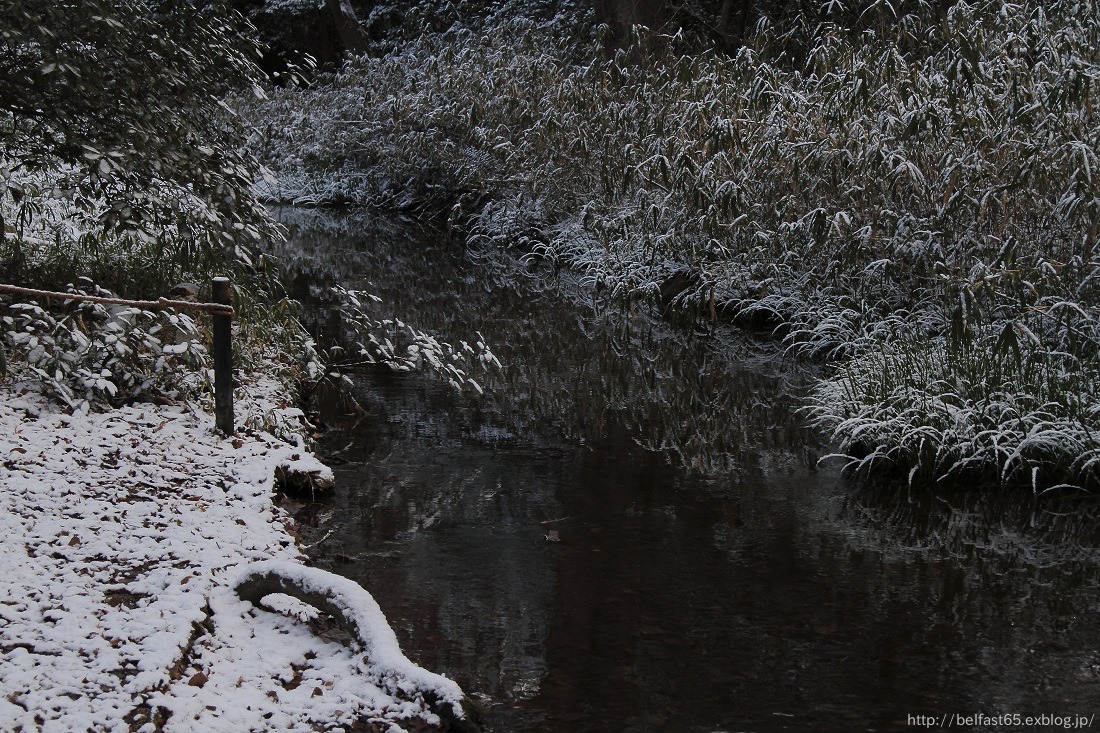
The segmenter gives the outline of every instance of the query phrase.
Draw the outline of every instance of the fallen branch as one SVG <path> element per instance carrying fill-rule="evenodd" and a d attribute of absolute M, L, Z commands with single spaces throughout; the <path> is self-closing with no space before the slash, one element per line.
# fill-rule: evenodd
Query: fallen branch
<path fill-rule="evenodd" d="M 430 709 L 447 723 L 447 729 L 459 733 L 476 733 L 480 730 L 467 713 L 468 702 L 458 685 L 450 679 L 427 671 L 408 660 L 400 650 L 396 636 L 378 605 L 369 593 L 352 580 L 315 568 L 311 568 L 284 561 L 264 561 L 249 565 L 233 585 L 240 599 L 259 605 L 263 598 L 272 594 L 283 594 L 297 599 L 331 615 L 339 626 L 363 646 L 368 661 L 377 672 L 380 683 L 395 692 L 401 691 L 404 683 L 408 683 L 423 696 Z"/>

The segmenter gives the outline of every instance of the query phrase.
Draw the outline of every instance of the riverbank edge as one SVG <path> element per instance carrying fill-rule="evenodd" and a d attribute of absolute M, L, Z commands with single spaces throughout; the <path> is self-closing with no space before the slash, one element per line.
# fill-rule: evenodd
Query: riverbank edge
<path fill-rule="evenodd" d="M 431 710 L 431 694 L 390 679 L 362 653 L 317 633 L 318 612 L 286 597 L 271 614 L 239 599 L 233 589 L 242 569 L 253 562 L 274 559 L 294 566 L 304 561 L 288 515 L 274 504 L 276 473 L 296 470 L 331 479 L 331 472 L 298 440 L 295 444 L 247 427 L 227 439 L 216 434 L 212 418 L 191 404 L 136 404 L 101 413 L 70 414 L 44 397 L 30 382 L 8 381 L 0 386 L 0 530 L 4 535 L 0 585 L 0 730 L 81 729 L 144 731 L 341 730 L 350 725 L 373 731 L 408 724 L 417 729 L 437 729 L 444 724 Z M 238 411 L 244 425 L 262 417 L 290 426 L 301 416 L 277 381 L 254 375 L 243 380 Z"/>

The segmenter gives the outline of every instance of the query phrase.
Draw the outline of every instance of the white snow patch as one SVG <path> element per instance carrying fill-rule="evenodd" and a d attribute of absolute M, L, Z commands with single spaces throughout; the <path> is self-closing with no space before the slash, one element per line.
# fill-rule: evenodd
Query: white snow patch
<path fill-rule="evenodd" d="M 270 574 L 286 579 L 305 592 L 324 596 L 356 630 L 356 635 L 364 648 L 372 676 L 377 676 L 386 689 L 399 689 L 407 694 L 414 694 L 418 691 L 431 692 L 439 699 L 450 703 L 456 715 L 462 716 L 462 690 L 448 678 L 424 670 L 407 659 L 400 649 L 397 638 L 380 608 L 371 595 L 355 582 L 326 571 L 280 560 L 267 560 L 249 565 L 234 584 L 235 587 L 252 579 Z"/>
<path fill-rule="evenodd" d="M 371 633 L 373 650 L 384 652 L 365 667 L 362 653 L 320 638 L 298 619 L 266 612 L 238 600 L 230 585 L 249 562 L 276 561 L 281 569 L 296 568 L 299 555 L 271 501 L 276 466 L 314 460 L 301 449 L 261 432 L 243 432 L 230 440 L 215 434 L 212 417 L 182 406 L 133 405 L 102 414 L 67 415 L 25 385 L 0 385 L 0 731 L 153 730 L 150 711 L 169 714 L 163 730 L 225 732 L 334 730 L 364 718 L 400 732 L 402 721 L 437 720 L 409 690 L 382 683 L 396 674 L 412 684 L 459 695 L 457 685 L 408 663 L 373 599 L 350 580 L 338 590 Z M 241 409 L 267 413 L 279 410 L 275 392 L 254 390 Z"/>

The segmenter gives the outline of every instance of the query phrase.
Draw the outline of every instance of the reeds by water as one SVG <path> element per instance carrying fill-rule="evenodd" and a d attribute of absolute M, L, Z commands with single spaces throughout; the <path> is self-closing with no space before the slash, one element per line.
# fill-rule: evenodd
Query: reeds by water
<path fill-rule="evenodd" d="M 275 199 L 433 205 L 464 221 L 470 237 L 578 270 L 590 284 L 627 299 L 655 297 L 675 273 L 690 272 L 676 305 L 765 327 L 796 355 L 837 365 L 811 399 L 812 421 L 833 433 L 862 469 L 891 464 L 916 481 L 980 476 L 1002 483 L 1094 485 L 1098 405 L 1096 397 L 1100 186 L 1100 128 L 1092 111 L 1100 84 L 1100 10 L 1094 0 L 1049 3 L 957 3 L 943 16 L 929 4 L 912 3 L 897 23 L 855 32 L 827 22 L 784 32 L 763 23 L 736 55 L 675 53 L 675 39 L 653 44 L 640 34 L 635 47 L 605 61 L 597 41 L 562 38 L 553 24 L 514 19 L 475 33 L 461 28 L 421 38 L 383 57 L 359 59 L 322 84 L 279 92 L 248 112 L 265 125 L 255 141 L 280 181 L 264 190 Z"/>

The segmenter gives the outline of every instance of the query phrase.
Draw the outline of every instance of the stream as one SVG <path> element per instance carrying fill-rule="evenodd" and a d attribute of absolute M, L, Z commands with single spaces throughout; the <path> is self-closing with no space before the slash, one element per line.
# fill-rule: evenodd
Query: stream
<path fill-rule="evenodd" d="M 486 394 L 460 394 L 438 377 L 367 367 L 350 374 L 361 414 L 325 390 L 320 411 L 329 427 L 318 448 L 333 463 L 338 485 L 333 495 L 297 511 L 313 563 L 356 580 L 376 597 L 412 661 L 455 679 L 483 709 L 486 731 L 600 732 L 868 731 L 913 730 L 945 715 L 988 716 L 946 726 L 963 730 L 1042 730 L 1025 716 L 1060 716 L 1054 728 L 1088 727 L 1100 701 L 1100 506 L 1093 497 L 951 489 L 913 493 L 900 486 L 862 487 L 843 477 L 822 438 L 803 427 L 797 409 L 814 373 L 731 327 L 699 322 L 674 323 L 652 307 L 615 305 L 548 263 L 518 261 L 501 252 L 473 252 L 436 231 L 377 215 L 279 210 L 293 236 L 277 250 L 291 295 L 307 306 L 307 321 L 323 343 L 342 329 L 331 286 L 365 289 L 382 299 L 371 307 L 379 317 L 396 317 L 453 344 L 484 338 L 504 367 L 471 371 Z"/>

